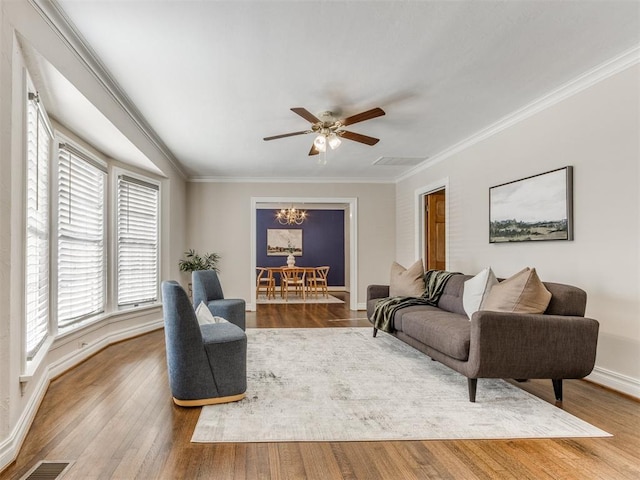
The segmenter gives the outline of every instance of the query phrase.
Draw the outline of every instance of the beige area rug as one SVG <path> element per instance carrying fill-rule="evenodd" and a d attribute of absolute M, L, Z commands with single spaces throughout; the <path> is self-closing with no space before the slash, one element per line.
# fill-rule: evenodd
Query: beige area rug
<path fill-rule="evenodd" d="M 343 303 L 345 302 L 331 295 L 324 297 L 320 295 L 316 298 L 315 295 L 307 296 L 304 300 L 300 295 L 289 294 L 286 300 L 280 297 L 279 292 L 278 292 L 275 299 L 267 299 L 265 295 L 259 295 L 256 299 L 256 304 L 291 304 L 306 303 L 310 304 L 327 303 Z"/>
<path fill-rule="evenodd" d="M 269 329 L 248 329 L 248 388 L 246 398 L 239 402 L 203 408 L 191 442 L 368 441 L 383 440 L 484 439 L 611 436 L 609 434 L 502 380 L 496 379 L 479 379 L 476 403 L 469 403 L 466 378 L 392 337 L 381 333 L 373 339 L 371 328 Z"/>

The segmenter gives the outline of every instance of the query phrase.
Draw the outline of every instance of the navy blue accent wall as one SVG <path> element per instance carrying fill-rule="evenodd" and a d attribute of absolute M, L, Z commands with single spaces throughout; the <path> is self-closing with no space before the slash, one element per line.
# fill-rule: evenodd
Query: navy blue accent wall
<path fill-rule="evenodd" d="M 267 256 L 266 252 L 267 236 L 267 229 L 285 229 L 289 228 L 302 229 L 303 255 L 295 257 L 297 266 L 330 266 L 328 281 L 328 286 L 345 286 L 344 210 L 307 210 L 308 218 L 299 226 L 280 225 L 275 218 L 276 209 L 257 209 L 256 214 L 256 266 L 281 266 L 286 265 L 286 256 Z"/>

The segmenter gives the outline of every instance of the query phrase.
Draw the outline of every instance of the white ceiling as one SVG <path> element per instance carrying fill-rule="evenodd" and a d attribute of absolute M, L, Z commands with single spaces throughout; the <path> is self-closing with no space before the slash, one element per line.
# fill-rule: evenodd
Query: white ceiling
<path fill-rule="evenodd" d="M 58 5 L 145 119 L 193 178 L 287 178 L 392 180 L 403 174 L 410 166 L 372 166 L 379 157 L 432 157 L 640 43 L 640 4 L 636 1 L 339 1 L 157 1 L 58 0 Z M 265 142 L 262 137 L 308 129 L 309 123 L 289 110 L 293 107 L 304 107 L 315 114 L 329 109 L 344 117 L 379 106 L 387 115 L 351 126 L 347 129 L 382 139 L 373 147 L 345 140 L 338 150 L 327 152 L 324 166 L 307 154 L 314 138 L 309 134 Z"/>

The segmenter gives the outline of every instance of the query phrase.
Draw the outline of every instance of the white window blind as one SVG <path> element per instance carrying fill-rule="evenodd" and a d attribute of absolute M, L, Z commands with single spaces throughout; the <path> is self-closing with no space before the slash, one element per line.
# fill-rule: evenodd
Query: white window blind
<path fill-rule="evenodd" d="M 65 327 L 88 317 L 104 311 L 105 303 L 105 268 L 106 264 L 105 247 L 105 206 L 106 168 L 69 144 L 60 144 L 58 154 L 58 288 L 57 296 L 58 316 L 58 327 Z"/>
<path fill-rule="evenodd" d="M 117 274 L 118 305 L 122 306 L 157 301 L 159 272 L 158 263 L 158 234 L 159 190 L 158 186 L 126 175 L 119 175 L 117 186 L 117 224 L 118 246 Z"/>
<path fill-rule="evenodd" d="M 32 360 L 48 334 L 49 314 L 49 175 L 50 152 L 53 136 L 43 109 L 38 104 L 39 100 L 37 94 L 29 93 L 27 104 L 27 129 L 26 216 L 26 236 L 25 319 L 25 348 L 27 360 Z"/>

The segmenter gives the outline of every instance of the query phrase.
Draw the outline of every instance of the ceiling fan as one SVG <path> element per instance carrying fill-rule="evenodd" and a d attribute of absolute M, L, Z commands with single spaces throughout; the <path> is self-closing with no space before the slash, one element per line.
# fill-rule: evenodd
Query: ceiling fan
<path fill-rule="evenodd" d="M 341 142 L 340 138 L 343 138 L 372 146 L 378 143 L 379 139 L 341 129 L 343 127 L 374 118 L 385 115 L 385 112 L 380 108 L 376 108 L 342 119 L 336 119 L 331 111 L 321 112 L 317 117 L 304 108 L 300 107 L 296 107 L 291 110 L 311 123 L 311 129 L 267 137 L 263 138 L 266 141 L 304 134 L 313 133 L 317 134 L 308 155 L 316 155 L 326 150 L 327 143 L 333 149 L 337 148 Z"/>

